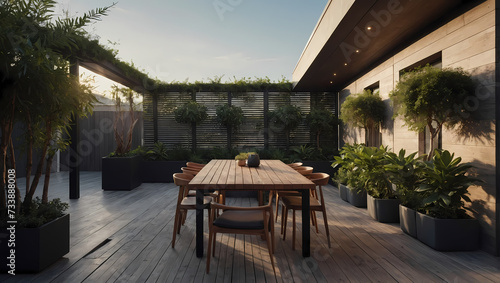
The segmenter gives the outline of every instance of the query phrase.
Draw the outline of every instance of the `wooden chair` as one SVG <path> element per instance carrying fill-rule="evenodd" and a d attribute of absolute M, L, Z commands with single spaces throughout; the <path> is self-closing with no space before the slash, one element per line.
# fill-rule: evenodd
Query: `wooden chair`
<path fill-rule="evenodd" d="M 269 202 L 267 205 L 254 207 L 238 207 L 222 205 L 223 204 L 212 203 L 212 208 L 209 220 L 209 234 L 207 258 L 206 269 L 207 274 L 209 273 L 210 263 L 210 258 L 215 256 L 215 251 L 216 237 L 217 233 L 241 234 L 258 235 L 265 237 L 274 273 L 276 273 L 275 269 L 273 256 L 274 252 L 274 227 L 272 207 L 272 192 L 269 195 Z M 215 211 L 220 209 L 224 211 L 218 216 L 216 215 Z"/>
<path fill-rule="evenodd" d="M 305 176 L 305 175 L 309 175 L 309 174 L 313 173 L 314 168 L 309 166 L 300 166 L 296 167 L 291 167 L 295 170 Z"/>
<path fill-rule="evenodd" d="M 310 208 L 311 212 L 316 211 L 321 211 L 323 214 L 324 223 L 328 242 L 328 245 L 331 249 L 331 244 L 327 219 L 326 209 L 324 200 L 323 196 L 322 187 L 328 184 L 330 176 L 325 173 L 313 173 L 308 176 L 312 182 L 314 182 L 319 188 L 319 200 L 313 197 L 310 198 Z M 282 220 L 283 240 L 287 239 L 286 238 L 286 227 L 288 214 L 288 210 L 291 209 L 293 212 L 293 224 L 292 245 L 292 249 L 295 250 L 296 229 L 296 225 L 295 210 L 302 210 L 302 198 L 297 196 L 284 196 L 282 199 L 283 206 L 282 211 Z M 314 216 L 314 223 L 316 221 Z M 316 229 L 318 229 L 316 223 Z"/>
<path fill-rule="evenodd" d="M 205 164 L 198 163 L 194 162 L 187 162 L 186 165 L 188 167 L 190 167 L 198 169 L 198 171 L 202 169 L 205 165 Z"/>
<path fill-rule="evenodd" d="M 296 163 L 292 163 L 286 164 L 289 166 L 293 168 L 296 167 L 302 166 L 304 164 L 301 162 L 294 162 Z"/>
<path fill-rule="evenodd" d="M 187 186 L 189 182 L 194 176 L 188 174 L 182 173 L 174 173 L 173 176 L 174 183 L 179 187 L 178 197 L 175 215 L 174 222 L 172 244 L 172 248 L 176 247 L 175 246 L 176 235 L 180 233 L 180 229 L 185 220 L 188 210 L 196 210 L 196 196 L 188 196 Z M 211 196 L 204 196 L 204 200 L 203 203 L 205 208 L 210 212 L 210 204 L 213 199 Z"/>
<path fill-rule="evenodd" d="M 199 173 L 199 170 L 197 170 L 193 167 L 181 167 L 182 172 L 188 174 L 195 176 L 196 175 Z"/>
<path fill-rule="evenodd" d="M 276 216 L 275 220 L 277 223 L 278 215 L 278 209 L 280 197 L 285 196 L 299 196 L 302 194 L 298 191 L 277 191 L 275 192 L 276 204 Z M 296 163 L 291 163 L 294 164 L 298 164 L 296 165 L 291 167 L 303 175 L 306 176 L 312 173 L 313 171 L 313 167 L 307 166 L 300 166 L 303 164 L 300 162 Z M 292 164 L 287 164 L 290 166 Z M 283 233 L 283 230 L 280 232 Z"/>

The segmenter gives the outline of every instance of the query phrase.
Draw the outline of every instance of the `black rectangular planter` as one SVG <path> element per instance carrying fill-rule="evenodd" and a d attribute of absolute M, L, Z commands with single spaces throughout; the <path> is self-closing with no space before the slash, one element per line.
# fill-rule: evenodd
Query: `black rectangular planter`
<path fill-rule="evenodd" d="M 347 196 L 348 202 L 352 205 L 356 207 L 362 208 L 366 208 L 367 206 L 367 194 L 364 190 L 358 193 L 356 189 L 354 189 L 347 187 Z"/>
<path fill-rule="evenodd" d="M 371 217 L 379 222 L 386 223 L 399 223 L 399 205 L 400 201 L 397 199 L 379 199 L 375 198 L 370 195 L 367 195 L 367 209 L 368 213 Z"/>
<path fill-rule="evenodd" d="M 338 183 L 339 191 L 339 195 L 341 199 L 347 202 L 348 200 L 347 196 L 348 192 L 348 187 L 342 184 Z"/>
<path fill-rule="evenodd" d="M 142 184 L 141 177 L 140 168 L 142 157 L 138 156 L 134 156 L 130 157 L 102 157 L 102 190 L 131 190 Z"/>
<path fill-rule="evenodd" d="M 416 215 L 416 211 L 402 205 L 399 205 L 399 209 L 400 227 L 402 231 L 411 236 L 415 238 L 417 238 L 417 234 Z"/>
<path fill-rule="evenodd" d="M 417 230 L 417 237 L 420 241 L 438 251 L 469 251 L 479 249 L 480 229 L 479 223 L 477 219 L 439 219 L 417 212 L 416 216 Z"/>
<path fill-rule="evenodd" d="M 7 239 L 9 239 L 11 234 L 7 229 L 2 229 L 0 233 L 1 242 L 0 253 L 2 256 L 0 260 L 0 270 L 4 273 L 12 269 L 7 264 L 15 263 L 15 273 L 34 273 L 39 272 L 51 265 L 68 253 L 70 249 L 70 219 L 69 214 L 67 214 L 37 228 L 19 228 L 15 229 L 15 247 L 8 247 Z M 15 261 L 7 258 L 11 253 L 12 248 L 15 252 Z"/>
<path fill-rule="evenodd" d="M 142 160 L 140 168 L 141 175 L 141 179 L 143 183 L 173 183 L 173 173 L 182 173 L 181 168 L 186 166 L 186 161 L 156 161 Z"/>

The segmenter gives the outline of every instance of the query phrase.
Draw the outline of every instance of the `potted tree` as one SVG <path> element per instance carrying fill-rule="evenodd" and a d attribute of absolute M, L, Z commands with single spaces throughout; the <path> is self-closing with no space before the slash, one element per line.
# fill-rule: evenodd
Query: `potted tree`
<path fill-rule="evenodd" d="M 116 145 L 116 149 L 108 156 L 102 158 L 102 190 L 131 190 L 137 187 L 142 183 L 140 169 L 142 158 L 139 153 L 141 149 L 131 150 L 132 144 L 133 130 L 138 120 L 135 113 L 135 106 L 134 99 L 138 94 L 131 89 L 126 87 L 122 88 L 114 85 L 111 92 L 116 108 L 113 127 Z M 124 109 L 123 100 L 128 101 L 127 110 Z"/>
<path fill-rule="evenodd" d="M 0 216 L 1 220 L 0 239 L 12 239 L 11 235 L 15 235 L 15 242 L 4 241 L 0 246 L 0 252 L 3 256 L 0 260 L 0 270 L 14 275 L 20 272 L 39 272 L 69 252 L 69 215 L 64 212 L 69 206 L 58 199 L 49 200 L 48 194 L 50 183 L 50 168 L 55 151 L 64 149 L 70 142 L 60 134 L 69 130 L 71 117 L 77 118 L 90 112 L 95 99 L 88 85 L 79 84 L 77 78 L 69 73 L 71 56 L 79 47 L 73 43 L 84 33 L 82 28 L 92 19 L 96 19 L 105 14 L 109 7 L 95 10 L 76 19 L 52 20 L 52 11 L 56 1 L 44 0 L 32 1 L 4 1 L 0 7 L 0 26 L 8 32 L 0 34 L 0 127 L 0 172 L 3 176 L 0 180 Z M 22 126 L 24 142 L 22 151 L 26 152 L 26 187 L 24 201 L 16 182 L 16 169 L 15 151 L 12 134 L 15 122 Z M 42 198 L 35 198 L 35 192 L 44 171 L 45 173 Z M 38 155 L 39 161 L 33 169 L 34 155 Z"/>
<path fill-rule="evenodd" d="M 223 126 L 227 128 L 227 145 L 228 149 L 232 149 L 232 134 L 237 131 L 239 127 L 243 122 L 244 117 L 242 108 L 240 107 L 234 106 L 227 104 L 217 106 L 216 111 L 217 122 Z"/>
<path fill-rule="evenodd" d="M 479 247 L 480 229 L 478 220 L 471 217 L 466 213 L 466 208 L 463 201 L 471 202 L 468 196 L 468 187 L 480 180 L 467 175 L 467 171 L 473 166 L 467 163 L 461 163 L 461 157 L 455 158 L 453 154 L 446 150 L 435 150 L 432 161 L 427 162 L 423 174 L 423 180 L 416 190 L 420 195 L 422 202 L 422 206 L 417 213 L 417 238 L 422 242 L 437 250 L 444 251 L 469 250 L 474 250 Z"/>
<path fill-rule="evenodd" d="M 192 135 L 192 151 L 194 152 L 196 149 L 196 126 L 208 118 L 207 109 L 205 105 L 200 104 L 193 100 L 192 100 L 174 109 L 174 113 L 175 119 L 177 123 L 183 123 L 191 125 Z"/>
<path fill-rule="evenodd" d="M 310 129 L 313 134 L 314 134 L 316 142 L 316 149 L 319 150 L 321 149 L 320 142 L 320 137 L 323 135 L 329 135 L 335 131 L 338 125 L 337 120 L 334 114 L 330 111 L 326 109 L 318 108 L 313 108 L 310 113 L 306 115 L 306 122 Z"/>
<path fill-rule="evenodd" d="M 356 94 L 348 96 L 341 106 L 340 119 L 345 123 L 354 127 L 359 127 L 364 129 L 365 135 L 365 144 L 368 146 L 379 146 L 378 141 L 378 137 L 375 141 L 372 137 L 377 137 L 380 125 L 384 121 L 386 110 L 386 106 L 376 91 L 373 95 L 369 89 L 360 94 Z"/>
<path fill-rule="evenodd" d="M 472 108 L 464 104 L 468 100 L 467 98 L 474 95 L 475 88 L 475 84 L 470 75 L 461 69 L 452 69 L 454 68 L 440 69 L 430 66 L 426 66 L 404 74 L 390 95 L 394 105 L 394 118 L 402 116 L 404 122 L 412 131 L 423 132 L 427 127 L 431 136 L 431 140 L 427 158 L 431 161 L 434 151 L 435 139 L 439 134 L 444 126 L 450 129 L 457 128 L 466 127 L 470 118 Z"/>
<path fill-rule="evenodd" d="M 292 105 L 288 104 L 279 107 L 272 111 L 269 116 L 272 123 L 279 129 L 285 133 L 286 141 L 286 149 L 288 152 L 290 145 L 291 135 L 292 131 L 296 129 L 299 125 L 302 120 L 302 115 L 301 111 L 299 107 Z"/>

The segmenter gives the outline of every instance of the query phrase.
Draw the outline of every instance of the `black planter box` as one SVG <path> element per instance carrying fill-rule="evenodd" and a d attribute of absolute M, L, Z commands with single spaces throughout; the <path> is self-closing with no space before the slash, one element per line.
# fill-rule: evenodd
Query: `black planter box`
<path fill-rule="evenodd" d="M 400 201 L 397 199 L 379 199 L 375 198 L 370 195 L 367 195 L 367 209 L 368 213 L 371 217 L 379 222 L 386 223 L 399 223 L 399 207 Z"/>
<path fill-rule="evenodd" d="M 417 231 L 417 237 L 420 241 L 438 251 L 469 251 L 479 249 L 480 230 L 480 226 L 477 219 L 442 219 L 434 218 L 418 212 L 416 213 Z"/>
<path fill-rule="evenodd" d="M 341 199 L 347 202 L 348 200 L 347 196 L 348 192 L 348 187 L 342 184 L 338 183 L 339 191 L 339 195 Z"/>
<path fill-rule="evenodd" d="M 130 157 L 102 157 L 102 190 L 131 190 L 142 184 L 141 177 L 140 168 L 142 157 L 138 156 L 134 156 Z"/>
<path fill-rule="evenodd" d="M 356 190 L 351 188 L 347 187 L 347 199 L 350 204 L 356 207 L 362 208 L 366 208 L 367 206 L 367 195 L 366 191 L 362 191 L 358 193 Z"/>
<path fill-rule="evenodd" d="M 8 247 L 8 240 L 10 236 L 10 232 L 5 228 L 1 230 L 0 235 L 1 242 L 0 253 L 2 255 L 0 259 L 0 270 L 5 273 L 12 269 L 9 266 L 11 260 L 7 258 L 11 253 L 11 249 L 15 249 L 15 273 L 34 273 L 39 272 L 51 265 L 68 253 L 70 249 L 70 220 L 69 213 L 63 216 L 41 226 L 37 228 L 19 228 L 15 229 L 15 247 Z"/>
<path fill-rule="evenodd" d="M 181 168 L 186 166 L 186 161 L 154 161 L 142 160 L 140 168 L 141 175 L 141 179 L 143 183 L 173 183 L 173 173 L 182 173 Z"/>
<path fill-rule="evenodd" d="M 402 205 L 399 205 L 399 211 L 400 227 L 402 231 L 411 236 L 417 239 L 416 211 Z"/>

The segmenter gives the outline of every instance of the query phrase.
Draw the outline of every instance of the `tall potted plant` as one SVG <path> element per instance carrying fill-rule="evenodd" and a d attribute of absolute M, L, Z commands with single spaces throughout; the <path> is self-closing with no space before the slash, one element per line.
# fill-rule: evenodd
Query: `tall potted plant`
<path fill-rule="evenodd" d="M 472 202 L 468 196 L 468 186 L 481 181 L 466 174 L 469 170 L 473 166 L 467 163 L 461 163 L 461 157 L 455 158 L 453 154 L 446 150 L 435 150 L 432 161 L 427 162 L 423 174 L 423 180 L 418 187 L 416 191 L 419 193 L 422 200 L 422 206 L 417 214 L 417 238 L 424 243 L 437 250 L 445 251 L 466 250 L 474 250 L 479 247 L 480 229 L 478 220 L 469 216 L 466 212 L 465 202 Z"/>
<path fill-rule="evenodd" d="M 379 95 L 378 92 L 373 94 L 368 90 L 366 90 L 361 93 L 348 96 L 341 106 L 340 119 L 345 123 L 354 127 L 359 127 L 364 129 L 365 135 L 365 144 L 368 146 L 379 146 L 379 144 L 372 144 L 373 142 L 370 137 L 375 137 L 381 124 L 385 120 L 386 107 Z"/>
<path fill-rule="evenodd" d="M 217 106 L 216 111 L 217 122 L 223 126 L 227 128 L 227 145 L 228 149 L 232 149 L 232 134 L 235 133 L 243 122 L 244 116 L 242 108 L 227 104 Z"/>
<path fill-rule="evenodd" d="M 194 152 L 196 149 L 196 126 L 208 118 L 207 110 L 208 110 L 206 106 L 195 101 L 192 100 L 174 109 L 174 115 L 176 123 L 183 123 L 191 125 L 192 135 L 192 151 Z"/>
<path fill-rule="evenodd" d="M 69 215 L 64 213 L 68 206 L 57 199 L 49 200 L 48 193 L 50 182 L 50 168 L 55 152 L 66 147 L 69 143 L 61 134 L 69 130 L 71 117 L 79 117 L 87 114 L 92 108 L 92 103 L 96 101 L 88 86 L 79 84 L 77 78 L 69 74 L 71 56 L 79 47 L 73 43 L 84 35 L 83 26 L 105 14 L 109 7 L 95 10 L 75 19 L 61 19 L 53 20 L 52 10 L 57 2 L 48 0 L 21 1 L 4 1 L 0 7 L 0 25 L 3 31 L 0 35 L 0 169 L 2 176 L 0 180 L 0 215 L 3 220 L 2 225 L 9 224 L 1 230 L 2 239 L 13 238 L 9 235 L 15 235 L 15 243 L 1 243 L 0 252 L 3 256 L 0 262 L 0 269 L 14 275 L 18 272 L 38 272 L 57 260 L 69 251 Z M 15 151 L 12 134 L 15 122 L 23 125 L 27 163 L 26 172 L 26 195 L 21 201 L 21 192 L 16 184 L 16 169 Z M 42 198 L 34 198 L 35 192 L 46 166 Z M 38 163 L 32 177 L 33 157 L 39 153 Z"/>
<path fill-rule="evenodd" d="M 434 152 L 434 141 L 441 131 L 443 126 L 449 128 L 462 127 L 466 126 L 471 114 L 471 108 L 463 103 L 467 101 L 467 98 L 474 95 L 475 88 L 475 84 L 469 74 L 459 68 L 454 69 L 452 68 L 440 69 L 430 66 L 426 66 L 404 74 L 390 95 L 394 105 L 394 118 L 400 116 L 402 117 L 405 124 L 413 131 L 422 132 L 427 128 L 431 135 L 430 147 L 428 151 L 428 160 L 432 159 Z"/>
<path fill-rule="evenodd" d="M 136 152 L 140 150 L 131 151 L 132 141 L 134 127 L 138 120 L 135 113 L 135 106 L 134 99 L 138 94 L 129 88 L 125 87 L 124 88 L 113 85 L 111 94 L 116 107 L 113 127 L 116 145 L 116 149 L 108 156 L 102 158 L 102 190 L 131 190 L 137 187 L 142 183 L 140 171 L 140 165 L 142 157 Z M 123 105 L 123 100 L 127 101 L 128 105 Z"/>

